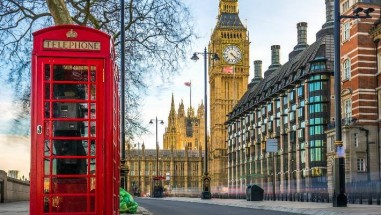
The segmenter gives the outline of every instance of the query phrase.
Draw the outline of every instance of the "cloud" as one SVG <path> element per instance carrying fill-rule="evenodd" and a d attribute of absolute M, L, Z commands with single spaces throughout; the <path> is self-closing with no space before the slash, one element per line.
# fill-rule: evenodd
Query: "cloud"
<path fill-rule="evenodd" d="M 30 147 L 30 137 L 22 136 L 4 135 L 0 135 L 0 149 L 1 147 L 0 156 L 0 170 L 3 170 L 7 172 L 10 170 L 18 170 L 20 171 L 19 175 L 20 177 L 24 175 L 27 178 L 29 178 L 30 166 L 30 154 L 31 156 Z"/>

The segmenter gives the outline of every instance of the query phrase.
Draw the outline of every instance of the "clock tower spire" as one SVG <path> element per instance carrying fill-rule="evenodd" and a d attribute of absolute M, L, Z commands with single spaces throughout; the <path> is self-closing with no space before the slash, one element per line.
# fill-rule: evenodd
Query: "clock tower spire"
<path fill-rule="evenodd" d="M 249 39 L 247 29 L 242 23 L 239 17 L 238 0 L 220 0 L 219 4 L 218 19 L 212 34 L 208 48 L 210 53 L 216 53 L 221 56 L 221 60 L 216 62 L 209 60 L 209 71 L 210 105 L 211 119 L 210 121 L 211 135 L 209 147 L 210 147 L 210 167 L 209 172 L 211 177 L 212 189 L 219 187 L 227 187 L 228 180 L 228 175 L 227 168 L 228 164 L 227 157 L 228 143 L 226 142 L 227 138 L 227 133 L 225 123 L 227 116 L 241 97 L 247 90 L 249 71 Z"/>
<path fill-rule="evenodd" d="M 220 0 L 219 7 L 219 16 L 223 13 L 231 13 L 238 14 L 238 0 Z"/>

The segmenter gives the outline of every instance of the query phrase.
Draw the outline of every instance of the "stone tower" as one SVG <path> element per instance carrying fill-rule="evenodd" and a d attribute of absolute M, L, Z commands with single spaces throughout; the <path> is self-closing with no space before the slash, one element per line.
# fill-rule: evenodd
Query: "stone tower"
<path fill-rule="evenodd" d="M 203 148 L 204 144 L 204 136 L 205 132 L 204 125 L 204 106 L 202 103 L 198 106 L 196 114 L 193 107 L 189 107 L 186 114 L 183 101 L 179 104 L 178 112 L 176 113 L 175 105 L 174 100 L 174 96 L 172 93 L 171 106 L 170 111 L 168 117 L 168 125 L 165 129 L 165 132 L 163 138 L 163 149 L 168 150 L 182 150 L 186 149 L 193 150 L 198 150 Z"/>
<path fill-rule="evenodd" d="M 226 126 L 224 124 L 227 119 L 227 115 L 241 97 L 247 90 L 249 71 L 249 40 L 247 28 L 242 23 L 239 17 L 238 0 L 220 0 L 219 5 L 218 20 L 212 34 L 208 49 L 208 52 L 217 53 L 220 58 L 219 62 L 209 59 L 209 73 L 210 99 L 210 119 L 211 138 L 208 146 L 210 153 L 210 160 L 209 171 L 211 178 L 212 191 L 227 186 L 228 179 L 227 174 L 227 146 L 226 142 L 227 138 Z"/>

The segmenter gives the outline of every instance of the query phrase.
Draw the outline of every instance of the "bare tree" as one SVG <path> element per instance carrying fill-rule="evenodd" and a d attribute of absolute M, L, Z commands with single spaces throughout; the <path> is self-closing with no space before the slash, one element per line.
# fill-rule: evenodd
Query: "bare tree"
<path fill-rule="evenodd" d="M 126 60 L 126 104 L 128 108 L 127 117 L 127 129 L 126 134 L 130 135 L 145 131 L 141 124 L 138 109 L 140 102 L 139 98 L 146 88 L 145 78 L 154 74 L 166 79 L 172 75 L 178 70 L 180 61 L 185 58 L 185 54 L 194 36 L 190 13 L 181 0 L 126 0 L 125 17 L 125 32 L 126 38 L 125 42 Z M 32 44 L 32 32 L 47 26 L 63 24 L 75 24 L 87 26 L 99 29 L 112 35 L 117 52 L 119 54 L 120 32 L 120 0 L 2 0 L 0 4 L 0 55 L 2 59 L 0 66 L 2 77 L 6 77 L 6 81 L 12 85 L 17 97 L 17 102 L 21 102 L 23 109 L 19 117 L 28 116 L 30 93 L 30 56 Z"/>

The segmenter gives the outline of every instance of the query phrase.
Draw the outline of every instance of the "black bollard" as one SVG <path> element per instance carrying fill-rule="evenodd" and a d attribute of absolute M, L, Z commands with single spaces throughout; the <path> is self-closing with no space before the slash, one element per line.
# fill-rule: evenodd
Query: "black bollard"
<path fill-rule="evenodd" d="M 373 198 L 372 197 L 372 193 L 369 193 L 368 196 L 368 205 L 372 205 L 372 202 Z"/>

